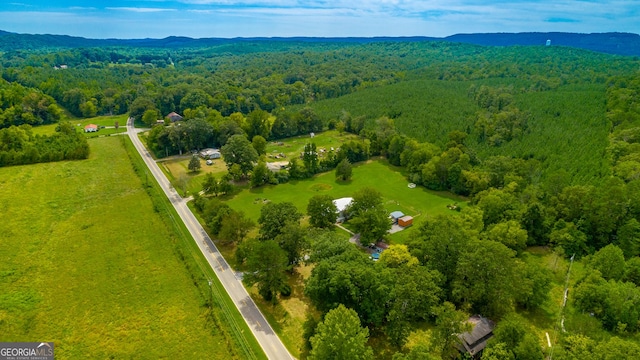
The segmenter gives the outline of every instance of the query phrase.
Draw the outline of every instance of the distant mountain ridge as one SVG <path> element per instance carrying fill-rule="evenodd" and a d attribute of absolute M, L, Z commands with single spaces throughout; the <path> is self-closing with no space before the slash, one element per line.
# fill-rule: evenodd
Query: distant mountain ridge
<path fill-rule="evenodd" d="M 447 41 L 489 46 L 537 45 L 545 45 L 547 40 L 550 40 L 551 45 L 575 47 L 599 52 L 622 55 L 636 56 L 640 55 L 640 35 L 629 33 L 620 33 L 616 32 L 608 33 L 594 33 L 588 34 L 553 32 L 545 33 L 533 32 L 528 33 L 497 33 L 475 34 L 457 34 L 445 38 Z"/>
<path fill-rule="evenodd" d="M 0 30 L 0 51 L 54 48 L 105 47 L 113 46 L 167 48 L 208 46 L 253 41 L 304 42 L 332 42 L 361 43 L 395 41 L 443 41 L 473 44 L 485 46 L 543 45 L 549 40 L 552 46 L 565 46 L 612 54 L 631 56 L 640 56 L 640 34 L 613 32 L 607 33 L 592 33 L 588 34 L 556 32 L 490 33 L 458 34 L 440 38 L 434 37 L 413 36 L 409 37 L 263 37 L 241 38 L 195 38 L 176 36 L 172 36 L 160 39 L 92 39 L 63 35 L 35 34 L 18 34 Z"/>

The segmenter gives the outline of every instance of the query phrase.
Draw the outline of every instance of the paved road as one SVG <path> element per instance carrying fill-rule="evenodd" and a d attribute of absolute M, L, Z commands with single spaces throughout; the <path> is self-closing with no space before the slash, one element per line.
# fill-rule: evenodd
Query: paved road
<path fill-rule="evenodd" d="M 137 136 L 138 131 L 133 127 L 133 123 L 130 118 L 127 124 L 127 133 L 149 169 L 167 196 L 196 242 L 198 246 L 224 287 L 263 349 L 269 359 L 294 359 L 288 351 L 273 330 L 249 295 L 241 282 L 234 273 L 188 207 L 185 200 L 177 193 Z"/>

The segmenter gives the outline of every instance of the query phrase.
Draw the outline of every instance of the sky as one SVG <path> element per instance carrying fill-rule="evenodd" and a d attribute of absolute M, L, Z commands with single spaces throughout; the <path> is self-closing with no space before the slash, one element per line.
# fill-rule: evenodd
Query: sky
<path fill-rule="evenodd" d="M 217 37 L 225 38 L 244 37 L 285 37 L 302 36 L 325 37 L 425 36 L 441 37 L 461 33 L 512 32 L 574 32 L 578 33 L 611 32 L 640 33 L 640 0 L 524 0 L 516 1 L 494 0 L 227 0 L 3 0 L 0 4 L 0 30 L 19 33 L 68 35 L 102 39 L 107 38 L 133 39 L 184 36 L 196 38 Z"/>

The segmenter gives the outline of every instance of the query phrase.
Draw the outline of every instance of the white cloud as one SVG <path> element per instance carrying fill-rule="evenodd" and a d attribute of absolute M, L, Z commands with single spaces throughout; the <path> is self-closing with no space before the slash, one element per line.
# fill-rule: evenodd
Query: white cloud
<path fill-rule="evenodd" d="M 494 0 L 287 0 L 110 0 L 108 8 L 76 6 L 55 11 L 50 7 L 34 7 L 29 9 L 43 9 L 38 12 L 0 12 L 3 20 L 2 30 L 36 33 L 72 33 L 76 35 L 94 37 L 158 37 L 177 35 L 197 37 L 276 36 L 400 36 L 406 35 L 445 36 L 457 33 L 486 32 L 518 32 L 541 31 L 595 32 L 622 31 L 640 33 L 640 6 L 636 0 L 525 0 L 518 1 Z M 158 22 L 153 13 L 162 13 L 166 21 Z"/>
<path fill-rule="evenodd" d="M 142 13 L 167 12 L 177 11 L 176 9 L 166 8 L 155 8 L 133 7 L 106 7 L 105 9 L 110 10 L 125 11 L 129 12 Z"/>

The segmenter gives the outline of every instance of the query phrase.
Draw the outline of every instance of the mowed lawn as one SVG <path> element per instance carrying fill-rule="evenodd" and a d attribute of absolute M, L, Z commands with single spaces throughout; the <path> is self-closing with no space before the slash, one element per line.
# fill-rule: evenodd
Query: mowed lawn
<path fill-rule="evenodd" d="M 451 214 L 455 213 L 447 208 L 448 204 L 458 203 L 463 208 L 466 204 L 463 199 L 450 194 L 441 194 L 431 191 L 419 186 L 412 189 L 408 187 L 408 182 L 401 172 L 401 168 L 389 165 L 387 161 L 382 159 L 374 159 L 354 166 L 352 179 L 347 182 L 336 181 L 334 171 L 317 175 L 313 178 L 300 181 L 293 181 L 283 184 L 244 190 L 227 201 L 232 208 L 243 211 L 256 222 L 259 217 L 262 206 L 268 202 L 292 202 L 304 215 L 310 198 L 318 194 L 326 194 L 335 199 L 343 197 L 352 197 L 355 192 L 365 187 L 370 187 L 379 191 L 382 195 L 385 208 L 390 212 L 397 210 L 414 217 L 414 223 L 419 224 L 424 217 L 440 214 Z M 389 236 L 392 240 L 396 239 L 401 243 L 408 233 L 418 227 L 414 226 L 409 229 Z"/>
<path fill-rule="evenodd" d="M 110 135 L 119 132 L 126 132 L 126 124 L 128 117 L 127 113 L 123 115 L 102 116 L 86 119 L 61 119 L 65 121 L 68 121 L 75 126 L 78 132 L 82 132 L 88 138 Z M 48 124 L 50 125 L 45 125 L 33 127 L 33 133 L 37 135 L 50 135 L 54 133 L 57 126 L 57 124 Z M 104 128 L 94 133 L 84 133 L 84 126 L 89 124 L 95 124 L 99 126 L 104 126 L 109 128 Z M 114 127 L 116 120 L 119 125 L 119 129 L 117 131 Z"/>
<path fill-rule="evenodd" d="M 219 179 L 228 171 L 227 166 L 222 158 L 213 160 L 213 165 L 206 165 L 206 161 L 201 159 L 201 170 L 194 172 L 190 171 L 188 167 L 191 157 L 189 154 L 181 156 L 172 156 L 168 158 L 159 159 L 158 163 L 164 171 L 176 189 L 184 196 L 184 189 L 190 194 L 201 191 L 206 174 L 211 173 L 215 177 Z M 328 151 L 332 148 L 337 148 L 344 142 L 349 140 L 358 139 L 358 137 L 354 135 L 346 133 L 340 134 L 338 131 L 332 130 L 316 134 L 313 139 L 308 135 L 303 135 L 290 138 L 271 141 L 267 144 L 265 160 L 268 162 L 282 162 L 287 163 L 293 158 L 299 158 L 299 154 L 303 151 L 306 144 L 312 142 L 316 144 L 318 151 Z M 146 143 L 144 136 L 142 141 Z M 282 153 L 285 157 L 279 157 Z M 299 164 L 303 164 L 300 159 Z"/>
<path fill-rule="evenodd" d="M 205 179 L 206 174 L 211 173 L 219 180 L 227 171 L 226 165 L 222 159 L 218 159 L 212 160 L 212 165 L 207 165 L 205 160 L 199 158 L 201 167 L 199 171 L 193 172 L 187 168 L 191 159 L 191 154 L 184 156 L 176 156 L 158 161 L 158 164 L 172 183 L 174 187 L 184 196 L 184 189 L 190 194 L 202 191 L 202 183 Z"/>
<path fill-rule="evenodd" d="M 229 348 L 220 328 L 208 315 L 203 299 L 184 266 L 176 256 L 172 236 L 154 209 L 117 136 L 89 140 L 92 152 L 89 160 L 0 168 L 0 203 L 3 217 L 0 226 L 0 341 L 54 341 L 56 358 L 198 358 L 221 359 L 238 358 L 234 349 Z"/>

